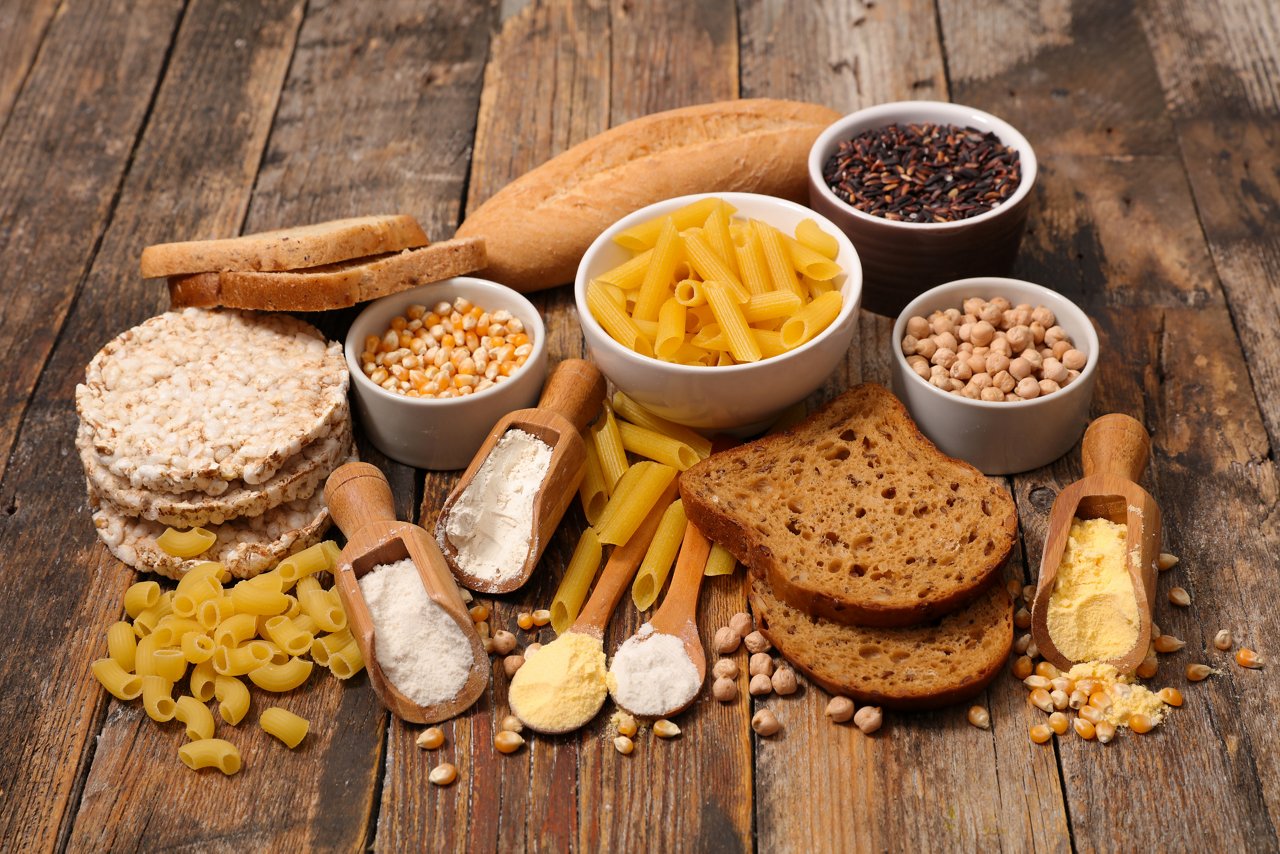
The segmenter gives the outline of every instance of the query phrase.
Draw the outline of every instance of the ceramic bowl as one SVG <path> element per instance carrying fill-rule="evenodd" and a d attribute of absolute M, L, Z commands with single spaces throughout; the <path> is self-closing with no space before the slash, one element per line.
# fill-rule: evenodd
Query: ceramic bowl
<path fill-rule="evenodd" d="M 431 470 L 465 469 L 491 429 L 505 413 L 535 405 L 547 374 L 546 332 L 538 310 L 524 296 L 498 283 L 471 277 L 457 277 L 377 299 L 366 307 L 353 322 L 345 340 L 345 355 L 365 436 L 385 455 L 404 464 Z M 411 304 L 432 305 L 462 297 L 491 312 L 505 309 L 523 322 L 534 347 L 526 363 L 507 380 L 481 392 L 462 397 L 441 399 L 407 397 L 381 388 L 365 375 L 358 360 L 367 336 L 384 334 L 393 318 L 404 313 Z"/>
<path fill-rule="evenodd" d="M 862 280 L 861 267 L 856 250 L 836 225 L 809 209 L 789 201 L 763 195 L 729 192 L 678 197 L 654 204 L 626 216 L 600 235 L 587 250 L 576 274 L 575 293 L 578 315 L 590 357 L 616 387 L 659 416 L 700 430 L 748 433 L 767 425 L 784 409 L 814 392 L 846 356 L 855 332 Z M 784 354 L 749 364 L 726 366 L 686 366 L 639 355 L 611 338 L 586 308 L 586 288 L 592 278 L 631 258 L 633 254 L 614 243 L 613 236 L 633 225 L 663 215 L 709 195 L 723 199 L 737 208 L 737 216 L 762 220 L 791 235 L 799 222 L 809 217 L 838 240 L 839 250 L 836 261 L 844 270 L 840 284 L 844 299 L 841 312 L 830 326 L 807 343 Z"/>
<path fill-rule="evenodd" d="M 1047 465 L 1067 453 L 1079 439 L 1088 422 L 1099 357 L 1099 340 L 1087 315 L 1067 298 L 1045 287 L 1019 280 L 994 277 L 977 277 L 946 283 L 922 294 L 908 304 L 895 323 L 890 344 L 893 354 L 891 365 L 894 392 L 901 399 L 924 434 L 944 453 L 967 461 L 988 475 L 1019 473 Z M 1054 393 L 1028 401 L 994 402 L 974 400 L 937 388 L 913 372 L 900 347 L 910 317 L 962 306 L 963 300 L 970 297 L 992 299 L 1000 295 L 1016 304 L 1044 305 L 1054 312 L 1057 322 L 1069 335 L 1075 347 L 1086 354 L 1087 362 L 1078 379 Z"/>
<path fill-rule="evenodd" d="M 930 101 L 905 101 L 878 105 L 851 114 L 834 123 L 818 137 L 810 151 L 808 164 L 810 205 L 840 227 L 851 240 L 862 260 L 865 280 L 864 308 L 893 317 L 910 300 L 928 288 L 946 281 L 978 275 L 1006 275 L 1010 270 L 1024 232 L 1032 189 L 1038 172 L 1035 154 L 1025 137 L 1002 119 L 968 106 Z M 913 223 L 893 221 L 862 212 L 843 201 L 829 187 L 823 177 L 823 168 L 842 142 L 868 130 L 894 124 L 925 122 L 966 126 L 994 133 L 1004 144 L 1018 151 L 1022 171 L 1020 184 L 1008 200 L 996 208 L 969 219 L 947 223 Z"/>

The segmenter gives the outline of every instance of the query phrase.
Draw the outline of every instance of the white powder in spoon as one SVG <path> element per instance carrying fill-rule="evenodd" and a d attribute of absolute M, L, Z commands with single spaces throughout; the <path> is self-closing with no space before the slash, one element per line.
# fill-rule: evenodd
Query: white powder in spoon
<path fill-rule="evenodd" d="M 528 556 L 533 535 L 534 504 L 549 469 L 552 453 L 551 445 L 524 431 L 512 427 L 499 439 L 477 471 L 471 482 L 451 507 L 444 528 L 444 535 L 455 550 L 457 565 L 472 577 L 500 584 L 518 577 Z"/>
<path fill-rule="evenodd" d="M 682 639 L 674 635 L 656 632 L 650 623 L 646 623 L 621 646 L 613 659 L 607 679 L 610 690 L 616 702 L 630 712 L 641 715 L 662 715 L 687 704 L 695 698 L 701 686 L 696 666 L 687 653 Z"/>
<path fill-rule="evenodd" d="M 375 652 L 379 666 L 398 690 L 416 704 L 432 706 L 455 698 L 466 682 L 474 661 L 471 643 L 456 622 L 429 596 L 412 560 L 408 558 L 393 563 L 378 565 L 359 580 L 359 586 L 369 608 L 375 630 Z"/>

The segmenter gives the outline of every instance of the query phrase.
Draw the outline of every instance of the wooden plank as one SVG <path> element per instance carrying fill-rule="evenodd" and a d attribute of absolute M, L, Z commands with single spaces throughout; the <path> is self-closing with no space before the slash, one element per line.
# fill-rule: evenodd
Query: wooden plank
<path fill-rule="evenodd" d="M 868 739 L 849 725 L 832 725 L 823 714 L 829 695 L 812 685 L 795 698 L 756 704 L 773 708 L 784 725 L 781 735 L 757 744 L 756 826 L 760 848 L 784 847 L 795 839 L 809 837 L 868 849 L 1010 847 L 1069 850 L 1065 810 L 1052 753 L 1034 750 L 1018 717 L 1025 699 L 1011 693 L 1009 677 L 1001 676 L 979 701 L 989 708 L 994 726 L 986 733 L 967 724 L 964 707 L 925 714 L 890 716 L 882 733 Z M 879 102 L 922 98 L 947 100 L 947 81 L 932 3 L 874 4 L 752 2 L 742 6 L 743 96 L 771 96 L 816 101 L 847 113 Z M 863 312 L 858 343 L 809 406 L 864 380 L 888 384 L 890 320 Z M 1022 575 L 1021 553 L 1014 553 L 1009 572 Z M 798 809 L 795 792 L 805 792 L 806 805 Z"/>
<path fill-rule="evenodd" d="M 59 5 L 58 0 L 37 0 L 29 3 L 12 3 L 0 7 L 0 130 L 4 127 L 5 121 L 31 68 L 43 39 Z"/>
<path fill-rule="evenodd" d="M 28 400 L 54 345 L 81 278 L 92 260 L 136 138 L 144 122 L 181 6 L 179 0 L 159 0 L 141 5 L 117 2 L 95 9 L 80 3 L 68 8 L 49 25 L 44 51 L 33 67 L 0 135 L 0 254 L 7 260 L 0 274 L 0 289 L 8 295 L 0 324 L 0 354 L 11 367 L 0 375 L 0 472 L 3 477 Z"/>
<path fill-rule="evenodd" d="M 1131 8 L 1091 6 L 1064 17 L 1008 16 L 1002 4 L 942 2 L 941 13 L 956 100 L 998 112 L 1030 137 L 1041 159 L 1040 205 L 1016 272 L 1055 287 L 1087 309 L 1099 327 L 1104 354 L 1092 414 L 1122 410 L 1143 419 L 1154 432 L 1154 459 L 1149 485 L 1163 511 L 1166 547 L 1184 559 L 1178 569 L 1162 576 L 1155 617 L 1164 630 L 1188 640 L 1187 650 L 1163 658 L 1155 684 L 1181 687 L 1188 703 L 1152 736 L 1123 735 L 1106 748 L 1070 736 L 1057 742 L 1076 848 L 1179 848 L 1190 838 L 1206 849 L 1274 847 L 1275 747 L 1263 711 L 1277 701 L 1271 683 L 1235 666 L 1209 643 L 1218 628 L 1230 625 L 1256 644 L 1275 633 L 1277 618 L 1264 593 L 1280 544 L 1267 515 L 1277 502 L 1276 474 L 1242 350 L 1205 245 L 1138 12 Z M 1054 491 L 1080 476 L 1077 451 L 1050 467 L 1015 478 L 1029 564 L 1037 566 Z M 1121 791 L 1129 803 L 1164 803 L 1181 818 L 1175 824 L 1142 810 L 1117 823 L 1112 793 Z M 1222 678 L 1188 686 L 1181 670 L 1192 660 L 1223 667 Z M 981 33 L 994 33 L 1001 43 L 1040 45 L 1017 58 L 981 48 Z M 1163 596 L 1173 583 L 1195 591 L 1191 609 L 1174 609 Z M 1040 713 L 1023 706 L 1020 726 L 1033 722 Z"/>

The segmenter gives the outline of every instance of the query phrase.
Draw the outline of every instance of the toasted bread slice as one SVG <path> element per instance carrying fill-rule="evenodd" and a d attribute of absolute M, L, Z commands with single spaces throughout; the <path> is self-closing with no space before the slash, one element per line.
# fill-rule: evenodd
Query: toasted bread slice
<path fill-rule="evenodd" d="M 164 277 L 223 271 L 278 271 L 310 268 L 346 260 L 424 246 L 430 241 L 416 219 L 407 215 L 387 215 L 344 219 L 223 239 L 159 244 L 146 247 L 141 256 L 141 272 L 144 277 Z"/>
<path fill-rule="evenodd" d="M 926 622 L 974 601 L 994 579 L 1012 548 L 1016 533 L 1016 510 L 1010 494 L 969 465 L 942 455 L 918 430 L 901 403 L 883 387 L 865 383 L 849 391 L 794 428 L 712 456 L 680 475 L 680 488 L 687 516 L 706 536 L 725 547 L 767 582 L 781 600 L 810 614 L 853 625 L 900 626 Z"/>
<path fill-rule="evenodd" d="M 928 709 L 961 701 L 979 693 L 1000 671 L 1010 653 L 1013 637 L 1012 603 L 1005 589 L 997 584 L 970 605 L 928 625 L 897 628 L 856 627 L 809 616 L 778 600 L 765 580 L 752 577 L 749 600 L 761 631 L 787 660 L 828 692 L 895 709 Z"/>
<path fill-rule="evenodd" d="M 484 242 L 477 238 L 462 238 L 441 242 L 417 249 L 342 262 L 305 270 L 282 272 L 248 272 L 230 271 L 169 278 L 172 308 L 220 306 L 265 311 L 320 311 L 342 308 L 428 283 L 475 271 L 486 265 Z"/>

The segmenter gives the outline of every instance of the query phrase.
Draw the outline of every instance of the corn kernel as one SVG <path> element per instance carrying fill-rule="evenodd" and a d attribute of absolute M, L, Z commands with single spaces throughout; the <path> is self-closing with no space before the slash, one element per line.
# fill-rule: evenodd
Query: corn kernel
<path fill-rule="evenodd" d="M 1022 656 L 1015 660 L 1012 667 L 1013 676 L 1020 680 L 1025 679 L 1031 675 L 1033 670 L 1033 664 L 1031 658 L 1026 656 Z"/>
<path fill-rule="evenodd" d="M 1153 721 L 1147 714 L 1137 713 L 1130 716 L 1128 723 L 1130 729 L 1134 732 L 1141 734 L 1149 732 L 1155 725 Z"/>
<path fill-rule="evenodd" d="M 1212 669 L 1207 665 L 1200 663 L 1194 663 L 1187 666 L 1185 672 L 1186 677 L 1189 681 L 1196 682 L 1202 681 L 1212 674 Z"/>
<path fill-rule="evenodd" d="M 514 752 L 520 748 L 525 742 L 524 738 L 516 732 L 508 731 L 504 730 L 497 733 L 494 740 L 495 748 L 500 752 L 504 754 L 509 754 Z"/>
<path fill-rule="evenodd" d="M 1157 695 L 1162 701 L 1168 705 L 1176 707 L 1182 707 L 1184 700 L 1182 693 L 1177 688 L 1167 687 L 1160 690 Z"/>
<path fill-rule="evenodd" d="M 1220 650 L 1227 651 L 1231 649 L 1233 645 L 1233 638 L 1229 629 L 1222 629 L 1217 632 L 1213 640 L 1214 646 Z"/>
<path fill-rule="evenodd" d="M 1184 587 L 1176 586 L 1169 590 L 1168 596 L 1169 600 L 1173 605 L 1181 607 L 1188 607 L 1191 603 L 1191 598 L 1189 593 Z"/>
<path fill-rule="evenodd" d="M 526 612 L 522 612 L 517 617 L 517 625 L 523 630 L 527 631 L 533 628 L 534 624 L 532 614 Z"/>
<path fill-rule="evenodd" d="M 654 723 L 652 727 L 654 734 L 662 738 L 672 738 L 680 734 L 680 729 L 677 725 L 670 721 L 665 719 L 660 719 Z"/>
<path fill-rule="evenodd" d="M 1053 735 L 1053 731 L 1049 726 L 1042 724 L 1031 725 L 1029 729 L 1030 739 L 1037 744 L 1043 744 L 1051 740 Z"/>
<path fill-rule="evenodd" d="M 1175 652 L 1181 649 L 1185 646 L 1185 641 L 1171 635 L 1161 635 L 1154 640 L 1153 644 L 1157 652 L 1162 653 L 1170 653 Z"/>
<path fill-rule="evenodd" d="M 1090 740 L 1095 738 L 1097 734 L 1097 729 L 1094 724 L 1083 718 L 1077 717 L 1073 722 L 1073 727 L 1076 733 L 1082 738 L 1086 740 Z"/>
<path fill-rule="evenodd" d="M 1250 669 L 1259 669 L 1263 667 L 1265 663 L 1264 658 L 1252 649 L 1242 647 L 1235 655 L 1235 660 L 1239 666 Z"/>
<path fill-rule="evenodd" d="M 1078 710 L 1078 716 L 1096 725 L 1104 719 L 1102 710 L 1092 705 L 1085 705 Z"/>
<path fill-rule="evenodd" d="M 968 710 L 968 720 L 971 725 L 983 729 L 988 729 L 990 726 L 990 715 L 987 709 L 981 706 L 975 705 Z"/>
<path fill-rule="evenodd" d="M 1103 720 L 1095 724 L 1096 735 L 1098 742 L 1104 744 L 1108 743 L 1114 738 L 1116 730 L 1115 726 L 1107 721 Z"/>
<path fill-rule="evenodd" d="M 1030 693 L 1028 700 L 1029 703 L 1047 713 L 1054 711 L 1053 701 L 1048 691 L 1042 688 L 1037 688 Z"/>
<path fill-rule="evenodd" d="M 1070 721 L 1067 715 L 1060 711 L 1055 711 L 1049 717 L 1048 724 L 1055 734 L 1061 735 L 1066 733 L 1070 725 Z"/>
<path fill-rule="evenodd" d="M 1037 664 L 1035 668 L 1035 673 L 1049 680 L 1056 678 L 1061 675 L 1059 670 L 1051 663 L 1046 661 L 1042 661 Z"/>

